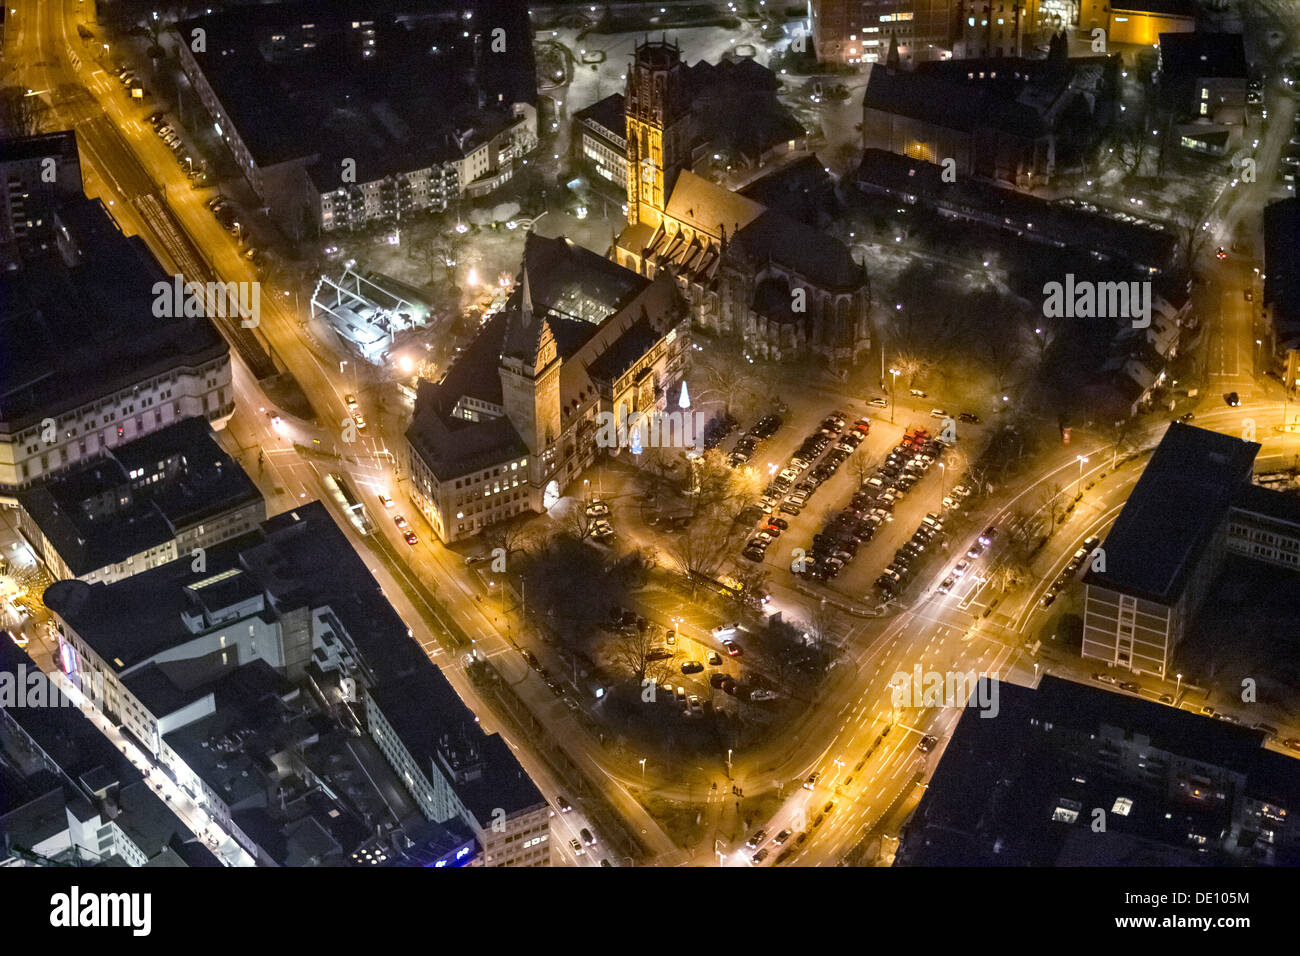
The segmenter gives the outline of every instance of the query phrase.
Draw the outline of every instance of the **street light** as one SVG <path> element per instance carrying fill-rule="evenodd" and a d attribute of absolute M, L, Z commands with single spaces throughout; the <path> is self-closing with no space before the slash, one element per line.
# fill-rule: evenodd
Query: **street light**
<path fill-rule="evenodd" d="M 643 787 L 645 784 L 645 774 L 646 758 L 642 757 L 639 761 L 642 771 L 642 779 Z"/>
<path fill-rule="evenodd" d="M 896 381 L 897 377 L 900 373 L 899 369 L 891 367 L 889 371 L 892 377 L 890 403 L 890 423 L 894 424 L 894 410 L 896 391 Z"/>
<path fill-rule="evenodd" d="M 1077 459 L 1079 463 L 1079 475 L 1076 487 L 1076 501 L 1081 495 L 1081 481 L 1083 473 L 1083 466 L 1088 460 L 1087 456 L 1078 455 Z"/>
<path fill-rule="evenodd" d="M 1177 678 L 1175 698 L 1175 704 L 1180 693 L 1182 676 L 1179 672 L 1176 676 Z"/>

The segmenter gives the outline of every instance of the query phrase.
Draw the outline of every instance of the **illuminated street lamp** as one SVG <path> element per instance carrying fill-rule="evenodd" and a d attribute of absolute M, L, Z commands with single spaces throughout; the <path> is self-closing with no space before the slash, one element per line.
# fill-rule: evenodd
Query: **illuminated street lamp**
<path fill-rule="evenodd" d="M 645 774 L 646 758 L 642 757 L 639 761 L 642 771 L 642 779 L 643 787 L 645 784 Z"/>
<path fill-rule="evenodd" d="M 1076 500 L 1081 496 L 1081 481 L 1083 473 L 1083 465 L 1089 460 L 1086 456 L 1078 455 L 1077 459 L 1079 463 L 1079 474 L 1076 486 Z"/>
<path fill-rule="evenodd" d="M 899 369 L 891 367 L 889 371 L 892 377 L 890 403 L 890 423 L 894 424 L 894 408 L 896 392 L 896 381 L 897 377 L 900 373 Z"/>

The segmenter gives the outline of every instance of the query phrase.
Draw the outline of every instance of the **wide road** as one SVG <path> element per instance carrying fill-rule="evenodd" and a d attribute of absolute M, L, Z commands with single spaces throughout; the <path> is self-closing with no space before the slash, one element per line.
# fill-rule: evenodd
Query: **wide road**
<path fill-rule="evenodd" d="M 340 366 L 338 357 L 302 330 L 292 290 L 262 282 L 259 336 L 299 384 L 314 409 L 319 425 L 288 418 L 272 425 L 271 416 L 278 415 L 237 353 L 232 356 L 237 410 L 226 437 L 266 495 L 270 514 L 315 498 L 325 502 L 426 650 L 477 714 L 491 712 L 464 672 L 464 662 L 440 659 L 431 631 L 448 630 L 437 615 L 449 612 L 474 640 L 480 656 L 491 658 L 544 725 L 605 795 L 658 862 L 675 862 L 681 853 L 625 787 L 607 779 L 599 765 L 600 746 L 524 664 L 496 618 L 467 584 L 462 559 L 437 543 L 430 529 L 416 520 L 421 546 L 410 550 L 377 501 L 380 491 L 400 497 L 392 450 L 377 423 L 346 444 L 341 423 L 350 415 L 343 396 L 353 390 L 361 400 L 361 410 L 374 423 L 388 417 L 371 382 Z M 102 199 L 126 232 L 139 234 L 167 270 L 221 281 L 260 282 L 255 269 L 242 257 L 240 243 L 222 229 L 204 206 L 205 193 L 195 189 L 143 117 L 150 110 L 130 101 L 122 86 L 93 59 L 103 48 L 86 46 L 75 30 L 84 10 L 78 3 L 16 0 L 8 17 L 5 58 L 19 67 L 21 81 L 50 104 L 44 128 L 76 130 L 87 194 Z M 334 469 L 350 474 L 376 520 L 378 534 L 361 539 L 330 499 L 322 477 Z M 551 802 L 568 790 L 526 746 L 498 727 Z M 587 824 L 574 818 L 580 808 L 564 816 L 556 834 Z M 552 855 L 556 862 L 574 861 L 565 837 Z M 407 588 L 436 595 L 440 606 L 407 597 Z M 577 857 L 580 864 L 599 865 L 594 852 Z"/>

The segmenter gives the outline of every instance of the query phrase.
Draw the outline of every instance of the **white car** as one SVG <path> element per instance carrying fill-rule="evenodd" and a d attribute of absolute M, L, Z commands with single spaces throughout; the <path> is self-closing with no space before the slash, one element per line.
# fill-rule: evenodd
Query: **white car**
<path fill-rule="evenodd" d="M 738 630 L 739 625 L 735 623 L 724 623 L 712 628 L 711 632 L 712 636 L 718 639 L 732 635 Z"/>
<path fill-rule="evenodd" d="M 944 410 L 937 408 L 935 408 L 930 411 L 930 417 L 936 419 L 945 419 L 949 417 L 948 413 Z"/>
<path fill-rule="evenodd" d="M 380 502 L 385 508 L 392 508 L 394 505 L 393 499 L 385 493 L 381 493 L 377 496 Z"/>
<path fill-rule="evenodd" d="M 888 406 L 885 398 L 874 398 L 867 403 L 871 406 L 884 408 Z"/>

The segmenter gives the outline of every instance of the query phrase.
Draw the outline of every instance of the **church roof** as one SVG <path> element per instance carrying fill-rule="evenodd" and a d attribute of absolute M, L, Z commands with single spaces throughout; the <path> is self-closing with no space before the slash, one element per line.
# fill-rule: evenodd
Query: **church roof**
<path fill-rule="evenodd" d="M 712 236 L 731 235 L 757 218 L 764 212 L 765 207 L 750 199 L 707 180 L 689 171 L 682 171 L 678 177 L 665 211 L 667 216 Z"/>

